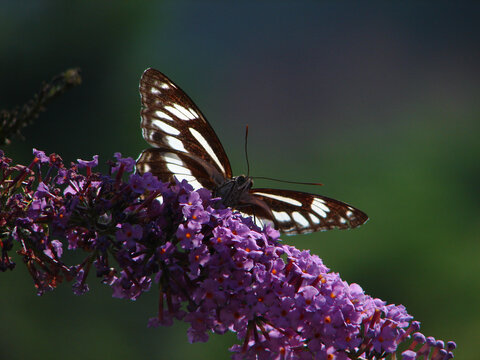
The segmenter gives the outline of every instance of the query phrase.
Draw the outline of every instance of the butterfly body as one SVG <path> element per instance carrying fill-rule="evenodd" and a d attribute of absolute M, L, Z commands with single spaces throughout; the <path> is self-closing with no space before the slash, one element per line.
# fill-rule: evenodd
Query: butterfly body
<path fill-rule="evenodd" d="M 213 190 L 213 196 L 222 198 L 222 202 L 225 206 L 230 207 L 234 207 L 241 203 L 249 200 L 251 196 L 250 195 L 250 190 L 253 185 L 252 179 L 244 175 L 240 175 L 231 179 L 226 179 L 225 182 Z"/>
<path fill-rule="evenodd" d="M 277 229 L 286 234 L 295 234 L 334 229 L 347 229 L 356 227 L 368 220 L 368 216 L 361 211 L 345 203 L 319 195 L 296 191 L 265 188 L 259 189 L 253 188 L 252 178 L 242 175 L 233 177 L 230 163 L 222 145 L 211 126 L 193 101 L 176 85 L 162 73 L 153 69 L 146 69 L 140 81 L 140 91 L 142 104 L 141 117 L 141 125 L 143 137 L 153 148 L 145 149 L 137 160 L 136 168 L 139 173 L 150 172 L 162 181 L 186 180 L 195 188 L 206 188 L 212 191 L 213 195 L 221 198 L 224 205 L 274 224 Z"/>

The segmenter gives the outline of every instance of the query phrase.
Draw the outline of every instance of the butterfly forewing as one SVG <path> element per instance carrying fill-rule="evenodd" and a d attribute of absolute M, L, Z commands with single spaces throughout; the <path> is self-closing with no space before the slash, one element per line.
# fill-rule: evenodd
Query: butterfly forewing
<path fill-rule="evenodd" d="M 148 143 L 154 147 L 170 149 L 187 154 L 196 156 L 213 165 L 226 178 L 230 178 L 232 174 L 230 163 L 221 143 L 213 130 L 194 102 L 175 84 L 159 71 L 150 68 L 145 71 L 140 81 L 140 90 L 142 106 L 141 115 L 141 124 L 143 136 Z"/>
<path fill-rule="evenodd" d="M 264 210 L 257 207 L 253 208 L 254 216 L 257 209 L 260 213 L 260 217 L 265 219 L 274 223 L 275 227 L 286 234 L 294 234 L 305 233 L 335 229 L 343 229 L 354 228 L 364 223 L 369 218 L 365 213 L 343 202 L 326 197 L 297 191 L 274 189 L 267 188 L 263 189 L 251 189 L 251 194 L 265 203 L 272 213 L 266 215 Z"/>

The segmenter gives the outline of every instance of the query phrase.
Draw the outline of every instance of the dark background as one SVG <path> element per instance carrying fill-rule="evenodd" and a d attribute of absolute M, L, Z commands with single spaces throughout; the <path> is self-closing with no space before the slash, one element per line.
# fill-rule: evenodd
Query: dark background
<path fill-rule="evenodd" d="M 320 188 L 291 186 L 347 201 L 367 212 L 372 220 L 354 231 L 335 231 L 283 238 L 290 244 L 313 251 L 346 281 L 359 283 L 368 294 L 406 307 L 422 324 L 422 332 L 440 339 L 458 341 L 457 359 L 475 359 L 477 354 L 480 294 L 480 208 L 479 204 L 480 134 L 480 7 L 474 2 L 361 2 L 248 2 L 225 5 L 219 2 L 125 3 L 43 1 L 26 3 L 9 1 L 0 4 L 0 108 L 11 108 L 27 101 L 43 82 L 69 67 L 81 66 L 84 83 L 53 102 L 46 113 L 24 132 L 27 141 L 16 141 L 4 150 L 18 163 L 28 163 L 33 147 L 60 154 L 67 162 L 100 154 L 103 163 L 117 151 L 135 158 L 146 145 L 140 134 L 138 80 L 146 67 L 158 68 L 186 90 L 204 112 L 227 149 L 236 175 L 246 170 L 243 148 L 245 125 L 250 127 L 249 146 L 251 174 L 301 181 L 319 181 L 326 185 Z M 69 283 L 39 298 L 20 259 L 14 272 L 0 274 L 0 359 L 84 359 L 88 358 L 169 359 L 229 359 L 227 348 L 236 341 L 232 334 L 212 337 L 206 344 L 188 344 L 185 324 L 177 323 L 171 328 L 147 329 L 147 319 L 156 314 L 157 294 L 154 290 L 134 302 L 112 299 L 110 290 L 91 277 L 91 292 L 78 298 L 72 294 Z M 278 183 L 258 182 L 259 186 L 289 187 Z"/>

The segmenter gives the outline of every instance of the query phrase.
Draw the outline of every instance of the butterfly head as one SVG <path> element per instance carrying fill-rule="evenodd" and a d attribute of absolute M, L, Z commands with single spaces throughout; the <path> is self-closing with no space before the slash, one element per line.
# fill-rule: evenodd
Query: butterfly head
<path fill-rule="evenodd" d="M 250 177 L 243 175 L 239 175 L 241 176 L 234 177 L 233 179 L 235 182 L 236 187 L 240 190 L 240 189 L 244 189 L 248 191 L 252 186 L 253 185 L 253 181 Z"/>

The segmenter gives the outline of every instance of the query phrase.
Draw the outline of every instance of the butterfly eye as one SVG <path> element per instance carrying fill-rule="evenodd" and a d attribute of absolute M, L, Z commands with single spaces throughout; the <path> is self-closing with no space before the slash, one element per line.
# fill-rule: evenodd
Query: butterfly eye
<path fill-rule="evenodd" d="M 240 177 L 239 175 L 236 179 L 237 184 L 241 185 L 245 183 L 246 179 L 246 177 L 242 175 Z"/>
<path fill-rule="evenodd" d="M 238 187 L 246 188 L 250 189 L 253 184 L 253 183 L 250 178 L 246 176 L 241 175 L 237 177 L 236 176 L 235 180 Z"/>
<path fill-rule="evenodd" d="M 250 178 L 246 176 L 241 175 L 237 177 L 235 177 L 235 188 L 238 190 L 236 191 L 245 192 L 249 191 L 253 184 L 253 183 Z"/>

